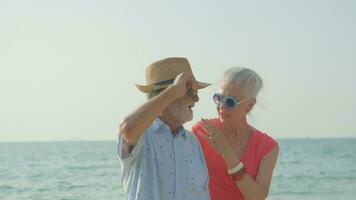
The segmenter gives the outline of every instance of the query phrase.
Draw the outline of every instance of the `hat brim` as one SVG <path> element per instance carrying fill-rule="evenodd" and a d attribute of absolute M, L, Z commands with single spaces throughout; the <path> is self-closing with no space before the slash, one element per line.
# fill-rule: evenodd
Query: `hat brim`
<path fill-rule="evenodd" d="M 153 91 L 158 90 L 162 88 L 168 87 L 171 84 L 159 85 L 143 85 L 135 84 L 138 89 L 142 92 L 144 93 L 148 93 Z M 197 81 L 196 83 L 197 85 L 197 89 L 202 89 L 207 87 L 212 84 L 208 83 L 206 83 Z"/>

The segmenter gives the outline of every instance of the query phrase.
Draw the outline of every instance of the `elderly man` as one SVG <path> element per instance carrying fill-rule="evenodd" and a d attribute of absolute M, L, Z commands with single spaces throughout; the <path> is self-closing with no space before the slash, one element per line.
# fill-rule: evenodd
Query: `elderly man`
<path fill-rule="evenodd" d="M 118 144 L 118 153 L 122 166 L 122 180 L 126 196 L 126 199 L 140 199 L 169 200 L 198 199 L 203 200 L 210 199 L 207 186 L 208 180 L 207 170 L 204 158 L 198 141 L 193 134 L 182 126 L 186 122 L 192 120 L 193 116 L 192 108 L 199 99 L 197 94 L 199 89 L 206 88 L 209 84 L 196 81 L 194 77 L 188 60 L 184 58 L 167 58 L 153 63 L 146 68 L 146 85 L 136 85 L 141 92 L 146 93 L 149 100 L 123 119 L 119 127 Z"/>

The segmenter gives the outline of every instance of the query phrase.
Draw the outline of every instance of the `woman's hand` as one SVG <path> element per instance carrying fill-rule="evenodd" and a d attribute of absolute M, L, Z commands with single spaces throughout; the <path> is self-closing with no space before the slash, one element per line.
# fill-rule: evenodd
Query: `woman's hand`
<path fill-rule="evenodd" d="M 239 161 L 235 154 L 233 149 L 227 139 L 223 132 L 216 127 L 210 120 L 205 119 L 201 119 L 203 130 L 208 134 L 204 134 L 202 131 L 198 131 L 198 134 L 215 150 L 223 157 L 225 161 L 228 166 L 228 168 L 231 168 L 235 166 L 239 163 Z M 227 129 L 223 130 L 227 132 Z"/>

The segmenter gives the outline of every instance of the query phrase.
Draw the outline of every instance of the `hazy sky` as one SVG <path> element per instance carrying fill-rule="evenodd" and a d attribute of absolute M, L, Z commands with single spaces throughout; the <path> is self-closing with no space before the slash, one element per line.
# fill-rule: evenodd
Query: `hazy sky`
<path fill-rule="evenodd" d="M 153 61 L 170 56 L 181 56 L 189 58 L 197 80 L 214 83 L 211 87 L 200 91 L 200 102 L 196 105 L 194 121 L 204 117 L 216 116 L 215 107 L 211 98 L 216 89 L 216 81 L 223 71 L 234 66 L 244 66 L 254 69 L 264 80 L 265 86 L 258 99 L 258 104 L 248 119 L 252 125 L 276 138 L 295 137 L 356 137 L 356 93 L 354 88 L 356 84 L 356 1 L 335 0 L 265 1 L 174 1 L 94 1 L 82 0 L 40 1 L 0 0 L 0 141 L 69 140 L 115 140 L 118 122 L 146 99 L 135 87 L 133 83 L 144 83 L 144 68 Z M 186 123 L 186 128 L 190 128 L 193 122 Z"/>

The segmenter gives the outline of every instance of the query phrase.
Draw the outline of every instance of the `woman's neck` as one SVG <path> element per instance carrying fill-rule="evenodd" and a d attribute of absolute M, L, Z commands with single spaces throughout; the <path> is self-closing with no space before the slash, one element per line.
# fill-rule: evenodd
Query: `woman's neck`
<path fill-rule="evenodd" d="M 230 130 L 230 134 L 234 134 L 233 136 L 237 138 L 237 140 L 241 142 L 250 135 L 252 128 L 247 122 L 247 118 L 243 118 L 239 120 L 229 121 L 219 121 L 223 124 L 221 125 L 228 127 Z"/>

